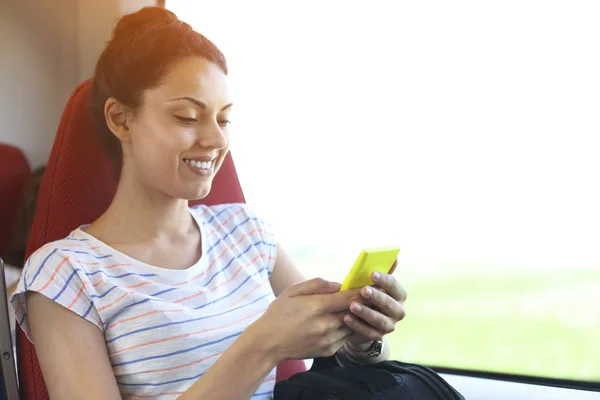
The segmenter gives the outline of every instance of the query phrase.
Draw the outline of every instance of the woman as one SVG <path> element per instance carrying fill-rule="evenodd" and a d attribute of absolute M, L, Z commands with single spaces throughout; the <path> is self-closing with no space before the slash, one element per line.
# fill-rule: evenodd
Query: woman
<path fill-rule="evenodd" d="M 317 279 L 305 282 L 267 227 L 243 204 L 188 208 L 188 201 L 208 195 L 212 181 L 229 149 L 228 123 L 232 105 L 227 88 L 227 68 L 224 57 L 214 45 L 163 8 L 147 8 L 122 18 L 97 64 L 92 93 L 93 114 L 103 146 L 120 171 L 120 180 L 114 199 L 104 214 L 90 225 L 80 227 L 64 239 L 46 245 L 30 257 L 12 302 L 21 326 L 34 343 L 51 398 L 117 399 L 122 398 L 240 399 L 272 397 L 276 365 L 284 360 L 331 356 L 343 348 L 354 361 L 376 362 L 385 358 L 389 348 L 376 358 L 366 359 L 375 340 L 392 331 L 403 315 L 404 288 L 388 274 L 378 277 L 375 288 L 339 292 L 339 284 Z"/>

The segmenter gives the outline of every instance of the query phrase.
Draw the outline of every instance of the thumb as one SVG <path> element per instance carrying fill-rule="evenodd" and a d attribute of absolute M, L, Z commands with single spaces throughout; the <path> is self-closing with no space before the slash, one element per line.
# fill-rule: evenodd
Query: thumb
<path fill-rule="evenodd" d="M 324 279 L 320 278 L 314 278 L 306 281 L 293 284 L 289 286 L 287 290 L 290 297 L 300 296 L 304 295 L 325 294 L 338 292 L 341 288 L 341 284 L 334 282 L 330 282 Z"/>
<path fill-rule="evenodd" d="M 397 260 L 396 258 L 388 273 L 389 275 L 393 274 L 397 267 L 398 262 L 398 258 Z"/>

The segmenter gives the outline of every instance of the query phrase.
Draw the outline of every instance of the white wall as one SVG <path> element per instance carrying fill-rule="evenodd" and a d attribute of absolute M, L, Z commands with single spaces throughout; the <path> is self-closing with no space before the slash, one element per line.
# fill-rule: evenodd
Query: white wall
<path fill-rule="evenodd" d="M 77 10 L 77 20 L 76 20 L 78 31 L 77 43 L 78 49 L 78 81 L 82 81 L 90 78 L 93 74 L 96 62 L 110 36 L 113 27 L 119 15 L 119 0 L 79 0 Z"/>
<path fill-rule="evenodd" d="M 145 6 L 156 5 L 156 0 L 79 0 L 77 11 L 78 41 L 78 66 L 79 64 L 78 76 L 80 81 L 90 78 L 93 74 L 97 60 L 110 37 L 112 30 L 118 19 L 122 15 L 136 11 Z"/>
<path fill-rule="evenodd" d="M 97 58 L 109 38 L 114 23 L 123 13 L 132 12 L 143 6 L 156 4 L 154 0 L 9 0 L 0 2 L 0 142 L 13 144 L 23 149 L 33 168 L 46 163 L 66 101 L 76 86 L 82 81 L 92 76 Z"/>
<path fill-rule="evenodd" d="M 44 0 L 23 0 L 19 1 L 2 1 L 0 7 L 0 36 L 1 40 L 0 83 L 0 142 L 7 142 L 22 148 L 33 167 L 46 163 L 65 102 L 77 82 L 75 9 L 66 1 Z"/>

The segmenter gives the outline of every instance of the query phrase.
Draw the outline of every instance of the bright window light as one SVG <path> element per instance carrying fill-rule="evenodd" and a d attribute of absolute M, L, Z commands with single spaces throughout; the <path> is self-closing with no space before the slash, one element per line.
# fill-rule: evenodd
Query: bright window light
<path fill-rule="evenodd" d="M 591 381 L 600 378 L 600 133 L 600 1 L 425 1 L 417 2 L 373 1 L 197 1 L 169 0 L 166 6 L 214 42 L 227 57 L 235 106 L 232 116 L 232 149 L 248 203 L 272 224 L 280 240 L 306 275 L 342 280 L 362 247 L 400 245 L 402 249 L 396 277 L 409 289 L 408 315 L 391 337 L 394 358 L 439 366 Z"/>

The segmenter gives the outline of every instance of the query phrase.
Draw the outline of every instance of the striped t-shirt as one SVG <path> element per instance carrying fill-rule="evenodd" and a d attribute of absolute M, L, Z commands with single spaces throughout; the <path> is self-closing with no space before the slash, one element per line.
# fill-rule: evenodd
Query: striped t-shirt
<path fill-rule="evenodd" d="M 85 227 L 76 229 L 67 238 L 53 242 L 36 251 L 28 260 L 17 289 L 11 300 L 17 320 L 29 337 L 25 291 L 39 292 L 94 324 L 104 333 L 110 361 L 123 399 L 157 398 L 164 399 L 175 398 L 196 382 L 241 333 L 245 328 L 258 319 L 275 297 L 269 281 L 276 255 L 275 241 L 267 226 L 242 204 L 211 206 L 200 206 L 190 209 L 201 230 L 202 256 L 196 264 L 185 270 L 174 270 L 156 267 L 133 259 L 85 233 Z M 275 380 L 274 369 L 260 386 L 253 398 L 267 399 L 272 397 Z M 235 371 L 230 372 L 235 380 Z"/>

